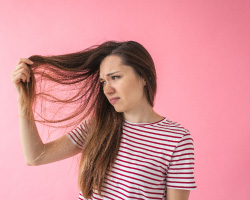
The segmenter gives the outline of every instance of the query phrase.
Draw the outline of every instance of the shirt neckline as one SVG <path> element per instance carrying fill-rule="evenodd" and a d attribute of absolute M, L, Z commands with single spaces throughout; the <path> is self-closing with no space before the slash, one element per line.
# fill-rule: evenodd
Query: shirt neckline
<path fill-rule="evenodd" d="M 167 118 L 166 117 L 162 117 L 164 118 L 160 120 L 155 122 L 141 123 L 136 123 L 130 122 L 126 120 L 124 120 L 125 122 L 131 125 L 140 125 L 138 126 L 143 125 L 150 125 L 158 123 L 163 121 Z"/>

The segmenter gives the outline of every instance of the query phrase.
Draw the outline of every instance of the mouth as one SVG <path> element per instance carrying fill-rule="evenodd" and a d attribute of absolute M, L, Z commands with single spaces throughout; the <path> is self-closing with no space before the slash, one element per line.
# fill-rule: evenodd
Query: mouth
<path fill-rule="evenodd" d="M 111 104 L 113 104 L 117 102 L 120 98 L 118 97 L 114 97 L 116 98 L 112 98 L 109 100 Z"/>

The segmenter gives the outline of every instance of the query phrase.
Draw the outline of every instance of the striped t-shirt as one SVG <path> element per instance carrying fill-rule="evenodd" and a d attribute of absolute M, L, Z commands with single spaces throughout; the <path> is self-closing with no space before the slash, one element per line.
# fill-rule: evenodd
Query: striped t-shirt
<path fill-rule="evenodd" d="M 129 199 L 134 200 L 157 199 L 161 200 L 166 198 L 166 187 L 177 189 L 194 190 L 197 188 L 194 176 L 194 143 L 189 131 L 179 124 L 165 118 L 157 122 L 151 123 L 132 123 L 125 120 L 123 124 L 123 129 L 120 147 L 114 164 L 104 183 L 102 191 L 103 198 L 94 190 L 92 197 L 93 200 L 100 199 Z M 84 122 L 67 134 L 71 141 L 81 149 L 84 144 L 84 140 L 87 133 L 87 121 Z M 81 200 L 85 200 L 80 191 L 79 198 Z M 80 126 L 86 131 L 81 132 Z"/>

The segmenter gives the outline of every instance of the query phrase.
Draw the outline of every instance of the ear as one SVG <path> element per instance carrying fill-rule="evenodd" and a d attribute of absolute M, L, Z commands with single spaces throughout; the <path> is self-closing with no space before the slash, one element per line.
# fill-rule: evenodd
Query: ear
<path fill-rule="evenodd" d="M 144 87 L 146 84 L 146 82 L 144 78 L 143 81 Z"/>

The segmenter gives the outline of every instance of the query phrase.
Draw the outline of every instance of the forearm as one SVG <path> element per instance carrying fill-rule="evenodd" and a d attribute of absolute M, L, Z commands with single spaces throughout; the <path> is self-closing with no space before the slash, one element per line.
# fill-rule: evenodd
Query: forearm
<path fill-rule="evenodd" d="M 26 162 L 27 165 L 35 165 L 36 161 L 39 157 L 43 151 L 44 145 L 40 137 L 34 120 L 34 116 L 32 114 L 32 119 L 30 120 L 25 118 L 25 117 L 20 104 L 18 100 L 19 123 L 20 135 L 21 139 L 21 143 Z"/>

